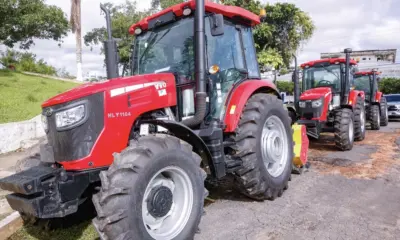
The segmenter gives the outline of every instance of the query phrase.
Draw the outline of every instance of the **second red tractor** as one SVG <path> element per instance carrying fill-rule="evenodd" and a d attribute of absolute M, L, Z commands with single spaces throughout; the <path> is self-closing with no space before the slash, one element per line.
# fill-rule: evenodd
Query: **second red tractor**
<path fill-rule="evenodd" d="M 335 143 L 338 148 L 344 151 L 352 149 L 354 141 L 362 141 L 365 137 L 365 96 L 364 92 L 353 88 L 353 75 L 355 71 L 356 62 L 350 59 L 351 49 L 345 49 L 346 58 L 335 58 L 318 60 L 305 63 L 301 65 L 303 70 L 302 87 L 295 87 L 295 105 L 299 120 L 297 122 L 306 126 L 308 135 L 317 140 L 322 132 L 333 132 L 335 137 Z M 294 77 L 295 86 L 299 86 L 298 78 Z"/>
<path fill-rule="evenodd" d="M 371 71 L 363 72 L 359 72 L 355 73 L 355 81 L 354 86 L 356 90 L 360 90 L 365 92 L 366 114 L 366 118 L 370 125 L 372 130 L 379 130 L 381 126 L 388 126 L 388 111 L 387 102 L 385 97 L 383 97 L 383 93 L 378 90 L 378 85 L 379 77 L 380 73 L 375 70 Z"/>

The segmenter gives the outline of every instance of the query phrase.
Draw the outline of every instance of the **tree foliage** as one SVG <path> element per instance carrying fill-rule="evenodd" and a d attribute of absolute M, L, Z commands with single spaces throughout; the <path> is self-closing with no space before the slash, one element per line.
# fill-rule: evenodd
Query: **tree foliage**
<path fill-rule="evenodd" d="M 288 94 L 293 94 L 294 92 L 294 84 L 293 82 L 283 81 L 277 81 L 277 88 L 278 88 L 280 92 L 286 92 Z"/>
<path fill-rule="evenodd" d="M 266 66 L 274 67 L 275 69 L 288 68 L 292 59 L 292 55 L 300 48 L 302 43 L 311 37 L 315 28 L 311 18 L 304 12 L 293 4 L 285 3 L 278 3 L 264 6 L 257 0 L 225 0 L 221 3 L 228 5 L 240 6 L 258 15 L 261 9 L 265 8 L 267 15 L 265 22 L 255 27 L 253 34 L 259 63 L 262 69 Z M 125 4 L 117 6 L 109 4 L 112 10 L 113 32 L 113 36 L 121 39 L 119 46 L 121 57 L 121 63 L 128 63 L 130 46 L 133 36 L 128 35 L 127 30 L 131 24 L 142 18 L 146 15 L 184 1 L 182 0 L 151 0 L 151 10 L 145 13 L 136 11 L 135 4 L 128 0 Z M 105 28 L 92 29 L 93 30 L 85 36 L 85 41 L 86 45 L 97 44 L 105 37 Z"/>
<path fill-rule="evenodd" d="M 141 12 L 137 10 L 135 2 L 127 0 L 125 3 L 119 5 L 115 5 L 111 3 L 105 3 L 106 7 L 110 9 L 112 21 L 112 36 L 117 39 L 119 39 L 118 43 L 118 47 L 120 58 L 120 62 L 123 66 L 127 66 L 129 62 L 130 51 L 134 36 L 129 34 L 128 30 L 131 25 L 136 22 L 145 17 L 149 13 L 145 12 Z M 106 29 L 105 27 L 93 29 L 84 36 L 85 45 L 90 46 L 96 45 L 100 44 L 103 40 L 107 38 Z"/>
<path fill-rule="evenodd" d="M 379 83 L 379 89 L 385 94 L 389 94 L 400 93 L 400 78 L 383 78 Z"/>
<path fill-rule="evenodd" d="M 27 52 L 22 52 L 8 49 L 7 51 L 1 53 L 0 58 L 0 64 L 6 67 L 13 68 L 18 71 L 23 71 L 36 73 L 50 75 L 56 75 L 57 71 L 54 67 L 48 64 L 42 59 L 37 59 L 37 55 Z"/>
<path fill-rule="evenodd" d="M 56 41 L 61 41 L 62 38 L 67 35 L 68 29 L 69 29 L 68 22 L 64 13 L 59 7 L 45 4 L 45 0 L 0 0 L 0 43 L 12 48 L 16 43 L 20 43 L 20 47 L 27 50 L 34 42 L 34 38 L 43 39 L 52 39 Z"/>

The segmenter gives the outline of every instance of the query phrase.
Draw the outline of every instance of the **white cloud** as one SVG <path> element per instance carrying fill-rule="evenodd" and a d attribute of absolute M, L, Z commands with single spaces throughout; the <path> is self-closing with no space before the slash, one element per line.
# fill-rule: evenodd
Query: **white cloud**
<path fill-rule="evenodd" d="M 355 50 L 368 49 L 400 48 L 400 17 L 397 12 L 400 12 L 400 1 L 396 0 L 320 0 L 316 1 L 304 0 L 268 0 L 269 3 L 282 2 L 289 2 L 295 4 L 304 11 L 309 13 L 317 27 L 314 35 L 304 46 L 298 54 L 299 62 L 303 62 L 320 58 L 320 52 L 341 51 L 345 48 L 350 47 Z M 38 40 L 32 50 L 38 57 L 43 58 L 48 62 L 59 68 L 64 67 L 70 72 L 75 74 L 76 70 L 75 63 L 75 35 L 69 34 L 60 48 L 55 41 Z M 82 13 L 83 35 L 87 32 L 94 28 L 104 26 L 105 24 L 104 16 L 100 14 L 99 3 L 112 2 L 116 4 L 124 2 L 126 0 L 84 0 L 82 3 Z M 104 57 L 100 53 L 100 45 L 91 51 L 89 47 L 84 46 L 83 61 L 83 67 L 84 73 L 91 71 L 99 71 L 105 74 L 105 70 L 103 66 Z M 47 3 L 59 6 L 69 17 L 70 7 L 70 0 L 47 0 Z M 142 10 L 150 7 L 150 0 L 137 0 L 137 7 Z"/>

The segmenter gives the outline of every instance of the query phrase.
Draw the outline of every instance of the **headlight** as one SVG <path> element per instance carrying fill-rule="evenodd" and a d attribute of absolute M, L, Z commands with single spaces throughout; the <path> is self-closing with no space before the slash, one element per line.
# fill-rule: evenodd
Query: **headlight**
<path fill-rule="evenodd" d="M 56 113 L 55 116 L 56 122 L 56 126 L 59 130 L 60 129 L 66 128 L 79 123 L 85 118 L 85 106 L 86 105 L 82 104 L 75 107 L 62 111 Z"/>
<path fill-rule="evenodd" d="M 46 133 L 48 130 L 48 125 L 47 116 L 43 115 L 41 115 L 41 119 L 43 128 Z"/>
<path fill-rule="evenodd" d="M 299 107 L 301 108 L 305 108 L 306 106 L 306 102 L 304 101 L 299 101 Z"/>
<path fill-rule="evenodd" d="M 318 99 L 320 100 L 316 100 L 312 101 L 312 106 L 313 108 L 317 108 L 321 106 L 322 106 L 322 99 Z"/>

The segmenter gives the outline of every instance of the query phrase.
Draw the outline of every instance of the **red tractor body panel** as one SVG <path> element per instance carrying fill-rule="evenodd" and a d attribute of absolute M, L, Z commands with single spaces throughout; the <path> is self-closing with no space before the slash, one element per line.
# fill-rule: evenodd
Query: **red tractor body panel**
<path fill-rule="evenodd" d="M 312 61 L 305 63 L 301 64 L 301 68 L 310 67 L 314 66 L 315 64 L 324 63 L 336 64 L 337 63 L 345 63 L 346 61 L 346 59 L 344 58 L 330 58 L 326 59 L 323 59 Z M 350 60 L 350 65 L 357 65 L 357 62 L 354 60 Z"/>
<path fill-rule="evenodd" d="M 242 8 L 234 6 L 227 6 L 219 4 L 214 3 L 209 1 L 205 1 L 205 8 L 206 12 L 210 12 L 218 14 L 222 14 L 224 16 L 229 18 L 240 17 L 248 21 L 252 27 L 253 26 L 260 24 L 260 17 L 253 13 Z M 157 13 L 143 19 L 139 22 L 132 25 L 129 30 L 130 34 L 134 34 L 135 28 L 140 28 L 143 30 L 147 30 L 150 21 L 170 12 L 172 12 L 178 17 L 182 17 L 184 8 L 189 8 L 195 11 L 195 0 L 190 0 L 192 1 L 185 2 L 172 6 L 161 11 Z"/>
<path fill-rule="evenodd" d="M 321 116 L 318 118 L 312 118 L 312 120 L 325 121 L 327 121 L 327 119 L 329 104 L 331 102 L 332 98 L 332 92 L 331 88 L 327 87 L 318 87 L 320 88 L 315 88 L 307 90 L 302 93 L 300 97 L 300 100 L 304 101 L 309 100 L 316 100 L 322 98 L 323 98 L 323 108 Z"/>
<path fill-rule="evenodd" d="M 224 122 L 226 125 L 225 132 L 234 132 L 238 124 L 243 110 L 247 101 L 254 93 L 258 91 L 265 92 L 272 92 L 279 96 L 279 93 L 276 87 L 272 82 L 260 80 L 248 80 L 245 81 L 235 88 L 231 94 L 231 96 L 226 105 Z"/>
<path fill-rule="evenodd" d="M 158 74 L 142 75 L 115 79 L 107 82 L 83 85 L 50 99 L 43 104 L 43 106 L 50 106 L 80 98 L 84 96 L 99 92 L 104 92 L 104 127 L 91 152 L 87 157 L 80 159 L 64 162 L 60 162 L 66 170 L 78 170 L 108 166 L 113 162 L 113 153 L 125 149 L 128 141 L 131 128 L 135 120 L 142 114 L 154 110 L 176 105 L 176 88 L 175 79 L 172 74 Z"/>
<path fill-rule="evenodd" d="M 376 96 L 376 102 L 380 103 L 381 101 L 381 99 L 383 95 L 383 93 L 379 91 L 377 91 Z"/>
<path fill-rule="evenodd" d="M 365 95 L 364 91 L 355 90 L 351 90 L 349 94 L 348 101 L 348 105 L 352 107 L 353 109 L 356 106 L 357 102 L 357 97 L 362 97 L 362 99 L 365 99 Z"/>

